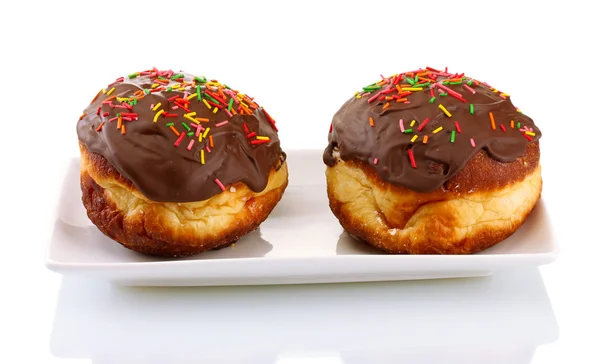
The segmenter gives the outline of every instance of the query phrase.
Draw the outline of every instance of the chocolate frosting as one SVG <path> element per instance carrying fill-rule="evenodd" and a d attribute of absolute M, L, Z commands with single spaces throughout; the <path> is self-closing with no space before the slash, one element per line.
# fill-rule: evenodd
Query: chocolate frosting
<path fill-rule="evenodd" d="M 513 106 L 509 96 L 482 82 L 460 75 L 428 68 L 386 78 L 367 87 L 346 102 L 334 116 L 328 140 L 329 144 L 322 157 L 327 165 L 332 166 L 337 162 L 337 151 L 342 160 L 359 160 L 370 164 L 384 181 L 419 192 L 431 192 L 441 187 L 458 172 L 482 149 L 490 156 L 501 162 L 511 162 L 524 155 L 527 145 L 541 138 L 541 133 L 532 120 Z M 401 118 L 405 132 L 400 131 Z"/>
<path fill-rule="evenodd" d="M 240 181 L 257 193 L 266 187 L 270 170 L 279 167 L 285 155 L 282 151 L 273 119 L 249 97 L 216 82 L 186 74 L 153 69 L 120 78 L 101 91 L 84 112 L 77 125 L 77 131 L 80 142 L 91 152 L 104 156 L 118 172 L 132 182 L 147 199 L 159 202 L 188 202 L 205 200 L 219 193 L 228 185 Z M 201 135 L 197 135 L 197 125 L 201 126 Z M 198 100 L 198 86 L 203 100 Z M 204 165 L 202 161 L 202 150 L 204 155 Z"/>

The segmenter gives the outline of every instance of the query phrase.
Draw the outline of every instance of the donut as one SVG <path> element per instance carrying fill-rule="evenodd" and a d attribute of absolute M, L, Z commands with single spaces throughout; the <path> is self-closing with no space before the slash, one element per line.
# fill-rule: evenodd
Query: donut
<path fill-rule="evenodd" d="M 119 78 L 100 91 L 84 111 L 77 124 L 80 154 L 80 176 L 83 204 L 91 221 L 103 233 L 125 247 L 144 254 L 169 257 L 188 256 L 229 245 L 255 229 L 265 220 L 281 198 L 287 185 L 288 177 L 285 153 L 281 149 L 274 119 L 249 96 L 216 81 L 186 73 L 154 68 Z"/>
<path fill-rule="evenodd" d="M 542 186 L 539 140 L 542 134 L 532 120 L 513 105 L 509 95 L 479 80 L 460 74 L 428 67 L 387 77 L 365 87 L 348 100 L 333 117 L 323 158 L 326 168 L 327 192 L 331 210 L 348 233 L 385 252 L 395 254 L 472 254 L 490 247 L 507 238 L 521 226 L 540 198 Z"/>

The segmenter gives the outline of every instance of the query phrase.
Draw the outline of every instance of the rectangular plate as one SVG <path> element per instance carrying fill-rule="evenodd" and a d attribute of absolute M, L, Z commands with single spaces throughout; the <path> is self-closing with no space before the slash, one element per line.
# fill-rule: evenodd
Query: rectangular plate
<path fill-rule="evenodd" d="M 556 260 L 557 250 L 547 209 L 542 199 L 521 228 L 512 237 L 481 253 L 467 256 L 401 255 L 385 255 L 346 234 L 329 208 L 326 192 L 322 152 L 315 150 L 298 150 L 288 152 L 289 185 L 282 199 L 269 217 L 257 230 L 243 238 L 233 246 L 182 259 L 168 259 L 144 256 L 128 250 L 104 235 L 89 221 L 82 203 L 79 182 L 79 160 L 73 159 L 68 166 L 59 199 L 54 228 L 47 254 L 46 264 L 49 269 L 64 274 L 76 274 L 112 281 L 122 285 L 167 286 L 248 285 L 409 280 L 485 276 L 499 270 L 519 266 L 539 266 Z"/>

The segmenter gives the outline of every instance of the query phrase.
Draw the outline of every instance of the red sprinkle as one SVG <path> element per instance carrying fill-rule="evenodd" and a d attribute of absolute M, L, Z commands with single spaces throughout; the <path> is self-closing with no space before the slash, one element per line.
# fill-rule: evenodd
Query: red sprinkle
<path fill-rule="evenodd" d="M 256 136 L 257 134 L 256 132 L 252 132 L 252 133 L 247 134 L 247 138 L 249 139 Z"/>
<path fill-rule="evenodd" d="M 247 124 L 244 122 L 243 124 L 246 134 L 250 133 L 249 132 L 249 130 Z"/>
<path fill-rule="evenodd" d="M 251 143 L 253 145 L 261 144 L 266 143 L 267 143 L 271 140 L 252 140 Z"/>
<path fill-rule="evenodd" d="M 426 118 L 419 126 L 417 129 L 419 131 L 421 131 L 427 123 L 429 120 L 429 118 Z"/>
<path fill-rule="evenodd" d="M 527 139 L 530 141 L 532 141 L 532 138 L 528 135 L 524 133 L 522 135 Z"/>
<path fill-rule="evenodd" d="M 503 124 L 500 124 L 500 128 L 504 131 L 502 132 L 506 132 L 506 129 Z"/>
<path fill-rule="evenodd" d="M 455 123 L 456 129 L 458 133 L 461 133 L 461 129 L 458 121 L 455 121 Z"/>
<path fill-rule="evenodd" d="M 415 160 L 414 155 L 411 149 L 408 149 L 408 153 L 411 165 L 414 168 L 416 168 L 416 164 Z"/>
<path fill-rule="evenodd" d="M 179 146 L 186 134 L 184 133 L 180 133 L 179 137 L 178 138 L 174 144 L 175 147 Z"/>
<path fill-rule="evenodd" d="M 97 110 L 96 115 L 99 115 L 101 110 L 101 109 L 100 105 Z"/>
<path fill-rule="evenodd" d="M 222 191 L 225 191 L 225 187 L 224 186 L 218 178 L 216 178 L 215 181 L 216 184 L 220 187 Z"/>
<path fill-rule="evenodd" d="M 333 126 L 332 123 L 330 124 L 329 133 L 332 133 Z"/>
<path fill-rule="evenodd" d="M 103 117 L 105 117 L 109 115 L 109 112 L 104 112 L 103 115 Z"/>
<path fill-rule="evenodd" d="M 374 158 L 373 164 L 374 163 L 376 166 L 378 163 L 378 158 Z"/>

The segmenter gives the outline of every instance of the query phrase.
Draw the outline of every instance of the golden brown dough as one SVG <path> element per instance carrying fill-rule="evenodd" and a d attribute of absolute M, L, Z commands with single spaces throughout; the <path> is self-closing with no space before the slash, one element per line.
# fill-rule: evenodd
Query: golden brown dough
<path fill-rule="evenodd" d="M 103 233 L 130 249 L 146 254 L 162 256 L 184 256 L 191 255 L 230 244 L 255 229 L 264 221 L 280 199 L 287 185 L 287 166 L 284 161 L 278 168 L 271 171 L 266 188 L 261 193 L 256 193 L 240 182 L 227 186 L 225 191 L 204 201 L 181 203 L 165 203 L 152 201 L 144 197 L 131 182 L 118 173 L 102 155 L 90 152 L 80 143 L 81 159 L 81 178 L 82 198 L 89 218 Z"/>
<path fill-rule="evenodd" d="M 443 187 L 431 193 L 420 193 L 382 181 L 373 168 L 363 162 L 354 160 L 344 161 L 338 158 L 335 164 L 326 170 L 330 207 L 344 228 L 350 233 L 376 247 L 390 253 L 427 254 L 468 254 L 478 252 L 503 240 L 512 234 L 521 226 L 540 198 L 542 186 L 539 144 L 535 142 L 528 145 L 524 156 L 510 163 L 502 163 L 490 158 L 483 149 L 455 176 L 445 183 Z"/>

